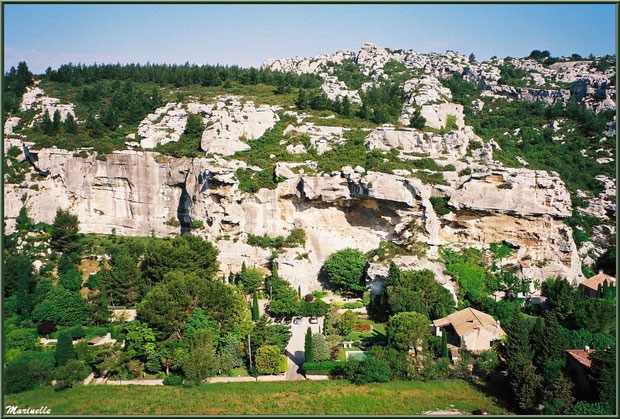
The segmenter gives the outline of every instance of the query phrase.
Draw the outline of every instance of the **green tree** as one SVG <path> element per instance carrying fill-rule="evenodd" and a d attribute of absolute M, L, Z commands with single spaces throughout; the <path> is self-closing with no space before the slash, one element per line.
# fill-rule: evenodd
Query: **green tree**
<path fill-rule="evenodd" d="M 97 326 L 105 324 L 110 320 L 112 313 L 108 308 L 108 298 L 106 289 L 103 285 L 97 293 L 91 292 L 89 297 L 88 304 L 89 317 L 94 325 Z"/>
<path fill-rule="evenodd" d="M 79 229 L 78 218 L 76 215 L 72 215 L 68 210 L 64 210 L 59 208 L 54 219 L 51 231 L 51 241 L 50 245 L 53 250 L 65 253 L 72 253 L 78 250 L 79 246 L 78 237 Z"/>
<path fill-rule="evenodd" d="M 342 101 L 341 105 L 341 109 L 340 113 L 343 115 L 348 117 L 352 115 L 351 103 L 348 97 L 349 96 L 345 96 Z"/>
<path fill-rule="evenodd" d="M 349 335 L 353 330 L 357 321 L 357 316 L 352 310 L 347 310 L 341 315 L 339 317 L 337 321 L 336 326 L 342 336 L 345 337 Z"/>
<path fill-rule="evenodd" d="M 126 324 L 125 328 L 127 333 L 125 338 L 126 346 L 126 351 L 133 357 L 146 357 L 149 351 L 154 349 L 156 337 L 153 330 L 145 323 L 135 320 Z"/>
<path fill-rule="evenodd" d="M 421 130 L 426 126 L 426 118 L 421 115 L 421 113 L 420 109 L 416 107 L 413 113 L 410 117 L 410 121 L 409 126 L 416 129 Z"/>
<path fill-rule="evenodd" d="M 72 337 L 68 329 L 64 329 L 59 332 L 59 334 L 55 352 L 55 359 L 57 365 L 65 365 L 68 361 L 76 359 L 76 354 L 75 350 L 73 346 Z"/>
<path fill-rule="evenodd" d="M 324 334 L 316 333 L 312 335 L 312 349 L 313 361 L 325 361 L 330 359 L 330 350 L 323 335 Z"/>
<path fill-rule="evenodd" d="M 74 135 L 78 133 L 78 127 L 74 117 L 72 113 L 69 112 L 66 117 L 63 126 L 64 124 L 64 130 L 67 134 L 71 134 Z"/>
<path fill-rule="evenodd" d="M 252 318 L 253 322 L 258 320 L 260 316 L 259 311 L 258 298 L 256 290 L 254 290 L 253 295 L 252 314 Z"/>
<path fill-rule="evenodd" d="M 575 308 L 576 292 L 574 288 L 566 279 L 558 278 L 551 278 L 542 283 L 542 294 L 547 297 L 548 302 L 560 320 L 566 320 Z"/>
<path fill-rule="evenodd" d="M 102 284 L 106 289 L 110 297 L 113 304 L 132 304 L 138 300 L 140 292 L 140 283 L 141 273 L 136 260 L 129 252 L 128 247 L 121 247 L 119 251 L 111 257 L 111 269 L 101 269 Z"/>
<path fill-rule="evenodd" d="M 616 307 L 615 302 L 602 298 L 596 298 L 592 299 L 584 298 L 577 301 L 573 315 L 574 323 L 577 328 L 586 329 L 595 333 L 608 333 L 616 324 Z"/>
<path fill-rule="evenodd" d="M 46 320 L 61 326 L 77 326 L 87 324 L 88 320 L 88 308 L 85 301 L 79 293 L 69 291 L 61 286 L 56 286 L 49 291 L 42 302 L 36 305 L 32 312 L 32 320 L 36 323 Z"/>
<path fill-rule="evenodd" d="M 441 357 L 444 358 L 448 358 L 449 354 L 447 344 L 447 335 L 445 331 L 446 330 L 442 330 L 441 343 Z"/>
<path fill-rule="evenodd" d="M 304 89 L 299 89 L 298 96 L 295 102 L 296 107 L 300 110 L 304 110 L 308 108 L 309 104 L 307 95 Z"/>
<path fill-rule="evenodd" d="M 218 368 L 218 360 L 213 346 L 210 342 L 210 339 L 206 339 L 204 343 L 205 344 L 193 346 L 182 362 L 182 366 L 187 382 L 196 386 L 206 379 L 215 375 Z"/>
<path fill-rule="evenodd" d="M 191 234 L 184 234 L 173 239 L 161 240 L 153 240 L 147 245 L 142 266 L 147 284 L 151 286 L 162 281 L 165 275 L 173 271 L 179 271 L 183 273 L 192 274 L 207 280 L 213 279 L 218 270 L 219 266 L 217 259 L 218 250 L 211 243 Z"/>
<path fill-rule="evenodd" d="M 416 271 L 408 271 L 400 272 L 397 279 L 389 279 L 390 285 L 386 286 L 386 291 L 388 304 L 392 313 L 396 313 L 406 311 L 416 311 L 424 314 L 428 314 L 433 318 L 437 318 L 444 317 L 454 311 L 455 302 L 450 292 L 440 284 L 436 280 L 433 272 L 427 269 Z"/>
<path fill-rule="evenodd" d="M 328 280 L 335 289 L 354 294 L 359 294 L 366 289 L 364 281 L 364 272 L 367 262 L 364 256 L 360 251 L 353 249 L 344 249 L 331 254 L 326 261 L 324 267 Z"/>
<path fill-rule="evenodd" d="M 82 276 L 81 272 L 74 268 L 72 268 L 62 276 L 57 284 L 62 286 L 66 289 L 70 291 L 77 292 L 82 288 Z"/>
<path fill-rule="evenodd" d="M 529 337 L 529 329 L 527 323 L 516 310 L 512 320 L 505 329 L 507 335 L 504 346 L 505 357 L 508 368 L 509 375 L 514 378 L 518 378 L 526 366 L 532 363 L 533 355 L 533 351 L 530 344 Z"/>
<path fill-rule="evenodd" d="M 147 322 L 153 329 L 158 340 L 164 340 L 172 336 L 178 339 L 182 338 L 186 323 L 189 316 L 196 307 L 200 307 L 217 323 L 220 330 L 226 332 L 235 326 L 246 327 L 250 319 L 249 311 L 244 297 L 236 288 L 221 282 L 205 280 L 194 275 L 174 271 L 167 275 L 162 283 L 155 285 L 137 306 L 137 316 L 139 320 Z"/>
<path fill-rule="evenodd" d="M 36 335 L 32 330 L 26 329 L 15 329 L 5 335 L 5 339 L 6 347 L 10 349 L 20 349 L 21 351 L 30 350 L 34 349 L 37 339 Z"/>
<path fill-rule="evenodd" d="M 614 405 L 616 400 L 616 347 L 614 345 L 608 349 L 595 351 L 589 355 L 591 360 L 591 365 L 589 377 L 600 402 L 605 402 Z"/>
<path fill-rule="evenodd" d="M 205 127 L 202 120 L 201 116 L 197 114 L 189 114 L 184 132 L 183 134 L 193 138 L 197 138 L 201 137 Z"/>
<path fill-rule="evenodd" d="M 217 328 L 217 322 L 209 318 L 202 308 L 198 307 L 193 309 L 191 316 L 188 319 L 185 328 L 185 337 L 191 341 L 192 341 L 196 332 L 200 330 L 205 330 L 209 332 L 213 340 L 213 346 L 217 347 L 219 340 L 219 332 Z"/>
<path fill-rule="evenodd" d="M 520 408 L 524 411 L 528 412 L 533 410 L 538 405 L 538 397 L 542 384 L 542 377 L 536 373 L 536 369 L 533 365 L 529 364 L 524 367 L 519 379 L 513 380 L 511 382 L 515 395 L 515 397 Z"/>
<path fill-rule="evenodd" d="M 241 273 L 240 280 L 241 285 L 243 289 L 246 293 L 251 293 L 256 291 L 264 282 L 264 278 L 262 273 L 259 269 L 255 268 L 249 268 Z"/>
<path fill-rule="evenodd" d="M 262 374 L 277 374 L 285 372 L 288 369 L 287 358 L 276 345 L 266 345 L 261 347 L 256 351 L 255 360 L 255 364 L 258 371 Z"/>
<path fill-rule="evenodd" d="M 54 379 L 56 380 L 55 389 L 60 390 L 70 388 L 75 384 L 84 380 L 89 374 L 89 367 L 82 361 L 71 359 L 64 364 L 57 367 L 53 372 Z"/>
<path fill-rule="evenodd" d="M 316 359 L 314 359 L 313 348 L 313 337 L 312 332 L 310 326 L 309 328 L 308 326 L 307 331 L 305 338 L 305 362 L 312 362 Z"/>
<path fill-rule="evenodd" d="M 425 315 L 417 312 L 402 312 L 390 317 L 387 327 L 387 335 L 388 343 L 397 350 L 406 351 L 412 349 L 418 354 L 418 347 L 424 346 L 431 334 L 431 330 L 430 326 L 431 322 Z"/>

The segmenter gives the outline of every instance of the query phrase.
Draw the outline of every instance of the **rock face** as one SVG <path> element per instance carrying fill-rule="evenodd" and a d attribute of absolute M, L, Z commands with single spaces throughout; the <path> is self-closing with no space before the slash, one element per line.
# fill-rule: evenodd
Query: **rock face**
<path fill-rule="evenodd" d="M 183 107 L 183 103 L 168 103 L 163 107 L 156 109 L 154 113 L 147 116 L 140 124 L 138 128 L 138 134 L 140 137 L 140 147 L 147 149 L 155 148 L 159 144 L 163 145 L 169 142 L 177 142 L 180 138 L 185 129 L 187 122 L 187 113 Z"/>
<path fill-rule="evenodd" d="M 43 90 L 35 85 L 32 87 L 27 87 L 26 93 L 23 96 L 20 106 L 20 111 L 25 111 L 33 109 L 37 112 L 29 126 L 30 127 L 34 126 L 35 123 L 41 119 L 47 111 L 51 120 L 57 110 L 60 114 L 62 122 L 65 120 L 68 114 L 72 114 L 75 118 L 74 105 L 72 104 L 62 104 L 60 99 L 48 97 Z"/>
<path fill-rule="evenodd" d="M 569 217 L 572 211 L 570 196 L 563 183 L 557 176 L 550 176 L 546 171 L 519 169 L 497 168 L 473 174 L 451 195 L 449 204 L 459 210 L 483 211 L 501 214 L 510 214 L 522 216 L 536 216 L 549 215 L 555 217 Z"/>
<path fill-rule="evenodd" d="M 7 218 L 16 218 L 22 205 L 30 207 L 29 215 L 36 221 L 52 222 L 58 207 L 69 209 L 78 215 L 82 231 L 105 234 L 116 233 L 126 235 L 170 235 L 188 227 L 192 220 L 202 220 L 203 227 L 193 232 L 214 241 L 219 249 L 222 272 L 238 271 L 243 261 L 249 266 L 266 265 L 271 252 L 242 243 L 245 234 L 286 235 L 292 228 L 303 228 L 308 236 L 305 247 L 287 249 L 278 258 L 280 272 L 304 293 L 321 288 L 319 271 L 326 258 L 335 251 L 348 247 L 357 248 L 365 252 L 376 248 L 383 239 L 407 245 L 411 240 L 430 244 L 432 255 L 434 246 L 454 241 L 467 245 L 480 246 L 505 239 L 526 249 L 537 260 L 549 260 L 543 267 L 529 266 L 528 274 L 537 279 L 556 272 L 572 279 L 580 277 L 580 261 L 569 229 L 557 219 L 570 215 L 570 200 L 561 180 L 544 172 L 522 169 L 495 169 L 456 179 L 439 190 L 412 177 L 365 171 L 361 168 L 346 167 L 330 175 L 314 176 L 292 173 L 293 164 L 279 168 L 288 176 L 275 190 L 262 189 L 256 194 L 240 192 L 234 173 L 244 162 L 205 158 L 189 159 L 166 158 L 155 153 L 127 151 L 107 155 L 105 162 L 92 156 L 86 158 L 74 157 L 73 152 L 51 149 L 29 151 L 26 147 L 26 155 L 45 179 L 37 182 L 39 190 L 23 189 L 11 184 L 6 188 L 5 205 Z M 438 193 L 448 193 L 453 214 L 440 218 L 435 213 L 429 198 Z M 497 185 L 513 183 L 513 189 L 498 189 Z M 180 221 L 182 227 L 168 225 L 171 219 Z M 410 230 L 411 223 L 420 225 L 418 232 Z"/>
<path fill-rule="evenodd" d="M 469 132 L 461 131 L 455 131 L 442 135 L 435 135 L 429 132 L 424 133 L 413 129 L 398 130 L 388 127 L 382 127 L 376 129 L 367 136 L 365 140 L 365 144 L 369 150 L 377 148 L 381 150 L 388 151 L 394 147 L 404 153 L 423 153 L 428 154 L 432 157 L 445 157 L 448 155 L 453 158 L 460 158 L 465 156 L 469 142 L 473 134 Z"/>
<path fill-rule="evenodd" d="M 251 149 L 246 141 L 261 137 L 268 129 L 272 128 L 279 119 L 275 112 L 278 108 L 273 108 L 266 105 L 255 107 L 253 102 L 247 102 L 243 105 L 237 101 L 231 101 L 231 103 L 219 102 L 214 106 L 206 107 L 201 113 L 207 125 L 202 137 L 201 148 L 208 154 L 216 153 L 222 155 L 232 155 L 239 151 Z"/>
<path fill-rule="evenodd" d="M 324 81 L 321 87 L 321 89 L 327 96 L 330 100 L 342 100 L 345 96 L 353 103 L 361 104 L 361 100 L 357 91 L 353 90 L 348 90 L 346 84 L 334 76 L 329 76 L 323 72 L 324 76 Z"/>
<path fill-rule="evenodd" d="M 40 190 L 28 190 L 24 204 L 30 208 L 29 214 L 34 220 L 52 223 L 57 208 L 69 209 L 79 216 L 81 231 L 89 233 L 111 234 L 114 230 L 121 235 L 148 235 L 153 230 L 155 234 L 169 234 L 179 230 L 163 224 L 170 219 L 176 219 L 184 182 L 184 171 L 189 162 L 185 159 L 172 160 L 168 163 L 157 163 L 154 153 L 125 151 L 107 155 L 105 161 L 98 160 L 94 155 L 86 158 L 74 157 L 71 151 L 51 149 L 31 151 L 26 154 L 46 179 L 36 182 Z M 5 197 L 7 217 L 16 217 L 22 205 L 21 198 L 23 194 L 20 188 L 7 189 Z"/>

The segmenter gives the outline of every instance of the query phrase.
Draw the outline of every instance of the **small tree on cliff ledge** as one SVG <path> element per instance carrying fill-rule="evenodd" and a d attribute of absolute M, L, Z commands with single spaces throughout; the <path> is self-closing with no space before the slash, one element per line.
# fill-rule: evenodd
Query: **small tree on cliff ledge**
<path fill-rule="evenodd" d="M 324 267 L 328 279 L 334 288 L 343 292 L 357 295 L 362 293 L 366 288 L 363 280 L 365 267 L 367 262 L 364 256 L 360 251 L 353 249 L 343 249 L 332 254 L 326 261 Z"/>

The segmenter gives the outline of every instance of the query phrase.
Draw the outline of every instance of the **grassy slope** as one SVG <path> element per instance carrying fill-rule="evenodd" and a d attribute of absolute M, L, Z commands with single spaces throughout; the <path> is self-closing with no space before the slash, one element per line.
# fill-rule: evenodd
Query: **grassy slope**
<path fill-rule="evenodd" d="M 510 412 L 498 406 L 497 401 L 486 395 L 472 384 L 459 380 L 448 381 L 375 383 L 370 385 L 357 386 L 344 381 L 248 383 L 232 383 L 208 384 L 193 388 L 128 386 L 95 386 L 79 387 L 62 392 L 56 392 L 52 389 L 41 389 L 5 397 L 5 404 L 32 407 L 49 406 L 54 414 L 365 414 L 419 414 L 427 410 L 457 409 L 466 414 L 485 406 L 491 414 L 505 414 Z"/>

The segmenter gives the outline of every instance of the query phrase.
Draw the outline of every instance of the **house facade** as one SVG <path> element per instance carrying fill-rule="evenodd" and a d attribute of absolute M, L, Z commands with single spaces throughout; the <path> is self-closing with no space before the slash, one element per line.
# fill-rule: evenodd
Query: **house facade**
<path fill-rule="evenodd" d="M 473 354 L 478 354 L 491 348 L 500 338 L 506 335 L 499 323 L 492 316 L 472 308 L 468 308 L 455 312 L 446 317 L 432 321 L 437 336 L 441 335 L 443 331 L 446 331 L 449 344 Z"/>

